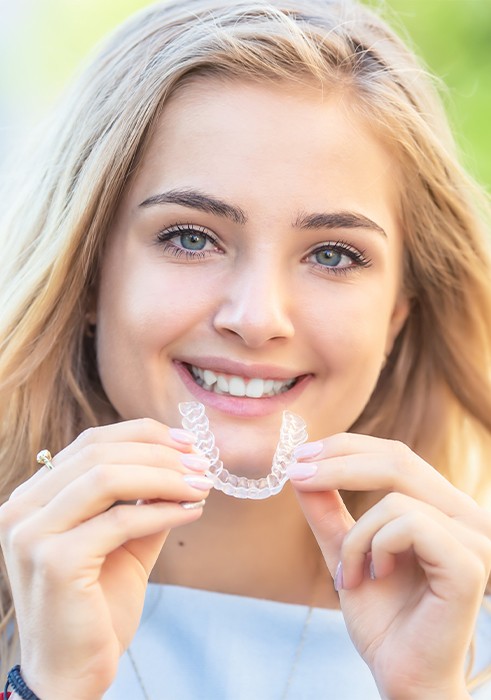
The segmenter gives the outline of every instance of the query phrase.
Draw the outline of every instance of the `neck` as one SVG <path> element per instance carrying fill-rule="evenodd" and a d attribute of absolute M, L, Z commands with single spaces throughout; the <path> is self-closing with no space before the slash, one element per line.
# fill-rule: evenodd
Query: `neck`
<path fill-rule="evenodd" d="M 216 491 L 210 493 L 202 516 L 199 521 L 171 532 L 152 574 L 152 581 L 233 594 L 322 607 L 339 607 L 338 597 L 333 588 L 331 579 L 314 538 L 288 483 L 281 493 L 271 498 L 261 501 L 235 499 Z"/>

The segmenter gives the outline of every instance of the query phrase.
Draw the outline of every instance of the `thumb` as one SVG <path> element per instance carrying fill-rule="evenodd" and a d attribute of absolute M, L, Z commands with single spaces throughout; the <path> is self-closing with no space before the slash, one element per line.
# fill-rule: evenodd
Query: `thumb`
<path fill-rule="evenodd" d="M 296 490 L 296 494 L 304 514 L 318 543 L 331 574 L 334 577 L 340 558 L 341 547 L 344 538 L 355 522 L 346 507 L 338 491 L 309 492 Z"/>

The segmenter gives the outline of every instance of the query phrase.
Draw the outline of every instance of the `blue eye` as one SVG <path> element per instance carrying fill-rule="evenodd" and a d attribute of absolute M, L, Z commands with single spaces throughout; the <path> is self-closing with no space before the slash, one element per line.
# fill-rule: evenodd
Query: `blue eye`
<path fill-rule="evenodd" d="M 330 270 L 333 272 L 347 272 L 353 269 L 369 266 L 371 261 L 365 256 L 365 253 L 342 241 L 334 243 L 326 243 L 311 252 L 308 256 L 313 262 L 315 267 L 325 270 Z"/>
<path fill-rule="evenodd" d="M 158 233 L 156 239 L 157 243 L 161 246 L 163 251 L 166 255 L 170 255 L 178 259 L 182 257 L 186 260 L 192 261 L 194 260 L 198 261 L 214 253 L 220 252 L 220 248 L 212 234 L 202 227 L 190 224 L 177 224 Z"/>
<path fill-rule="evenodd" d="M 199 251 L 203 250 L 207 243 L 208 239 L 203 233 L 192 231 L 186 233 L 182 233 L 178 236 L 179 242 L 183 249 L 194 251 Z"/>
<path fill-rule="evenodd" d="M 315 253 L 315 258 L 318 263 L 324 266 L 331 267 L 336 267 L 340 265 L 342 258 L 348 256 L 343 256 L 340 252 L 330 249 L 324 249 Z"/>

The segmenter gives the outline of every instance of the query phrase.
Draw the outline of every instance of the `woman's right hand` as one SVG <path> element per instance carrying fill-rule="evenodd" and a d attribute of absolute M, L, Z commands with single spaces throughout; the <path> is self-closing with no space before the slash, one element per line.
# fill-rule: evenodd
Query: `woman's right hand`
<path fill-rule="evenodd" d="M 174 431 L 151 419 L 141 419 L 87 430 L 52 460 L 56 468 L 49 472 L 44 466 L 30 479 L 15 490 L 10 499 L 0 507 L 0 536 L 12 590 L 20 634 L 22 672 L 27 684 L 38 696 L 52 700 L 93 700 L 101 697 L 115 677 L 120 656 L 130 643 L 139 622 L 149 575 L 171 528 L 193 522 L 201 516 L 203 508 L 187 509 L 180 502 L 198 502 L 207 496 L 211 483 L 203 474 L 209 466 L 203 458 L 191 468 L 183 463 L 194 453 L 191 436 L 180 430 Z"/>

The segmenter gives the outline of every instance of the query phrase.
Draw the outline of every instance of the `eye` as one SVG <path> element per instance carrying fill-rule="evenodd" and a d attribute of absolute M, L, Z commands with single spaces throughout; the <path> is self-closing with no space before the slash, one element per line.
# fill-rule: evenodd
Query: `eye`
<path fill-rule="evenodd" d="M 340 251 L 327 248 L 327 249 L 322 250 L 315 253 L 315 258 L 316 262 L 322 265 L 330 267 L 337 267 L 344 263 L 343 267 L 347 264 L 350 264 L 351 260 L 347 255 L 341 253 Z"/>
<path fill-rule="evenodd" d="M 210 232 L 199 226 L 188 224 L 177 224 L 162 231 L 157 234 L 157 242 L 161 244 L 164 252 L 178 258 L 184 256 L 188 259 L 200 259 L 214 252 L 220 252 L 215 239 Z"/>
<path fill-rule="evenodd" d="M 203 233 L 192 231 L 185 233 L 181 233 L 178 238 L 180 245 L 185 249 L 195 251 L 199 251 L 204 249 L 206 245 L 207 241 L 207 237 Z"/>
<path fill-rule="evenodd" d="M 306 257 L 318 268 L 335 272 L 346 272 L 353 268 L 365 267 L 370 265 L 370 260 L 367 258 L 365 253 L 342 241 L 338 241 L 335 243 L 328 243 L 324 244 L 313 251 Z"/>

